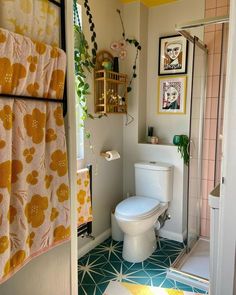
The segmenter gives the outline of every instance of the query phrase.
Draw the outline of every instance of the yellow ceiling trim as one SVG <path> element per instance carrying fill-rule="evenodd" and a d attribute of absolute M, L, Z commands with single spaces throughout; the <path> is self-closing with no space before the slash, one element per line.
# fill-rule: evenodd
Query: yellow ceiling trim
<path fill-rule="evenodd" d="M 139 2 L 140 2 L 147 6 L 147 7 L 151 7 L 160 5 L 169 3 L 178 1 L 176 0 L 120 0 L 124 3 Z"/>

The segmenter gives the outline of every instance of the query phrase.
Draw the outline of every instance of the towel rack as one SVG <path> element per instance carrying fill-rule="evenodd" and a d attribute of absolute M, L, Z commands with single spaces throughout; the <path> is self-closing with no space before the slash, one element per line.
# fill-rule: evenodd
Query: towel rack
<path fill-rule="evenodd" d="M 63 105 L 63 116 L 65 117 L 67 113 L 67 82 L 65 79 L 65 83 L 63 99 L 59 99 L 47 98 L 39 97 L 27 96 L 6 94 L 0 93 L 0 97 L 5 98 L 19 99 L 28 100 L 34 100 L 46 102 L 62 103 Z M 66 53 L 66 39 L 65 20 L 65 0 L 58 0 L 61 2 L 59 2 L 55 0 L 47 0 L 51 3 L 60 8 L 61 32 L 60 36 L 61 38 L 61 47 Z"/>
<path fill-rule="evenodd" d="M 77 230 L 77 235 L 78 237 L 81 236 L 87 237 L 93 239 L 95 238 L 91 235 L 92 233 L 92 221 L 91 221 L 89 222 L 88 222 L 79 226 Z M 88 165 L 87 168 L 89 169 L 90 181 L 90 186 L 91 202 L 92 200 L 92 165 Z"/>
<path fill-rule="evenodd" d="M 15 99 L 32 100 L 34 100 L 46 102 L 63 103 L 64 105 L 64 99 L 65 98 L 61 99 L 45 98 L 39 97 L 26 96 L 13 94 L 12 95 L 10 94 L 6 94 L 0 93 L 0 97 L 8 99 L 8 98 Z"/>
<path fill-rule="evenodd" d="M 66 53 L 66 21 L 65 16 L 66 18 L 65 5 L 65 0 L 58 0 L 60 1 L 54 0 L 47 0 L 51 3 L 60 8 L 61 26 L 61 47 Z M 65 117 L 67 113 L 67 81 L 65 80 L 64 94 L 63 99 L 61 102 L 63 103 L 63 116 Z"/>

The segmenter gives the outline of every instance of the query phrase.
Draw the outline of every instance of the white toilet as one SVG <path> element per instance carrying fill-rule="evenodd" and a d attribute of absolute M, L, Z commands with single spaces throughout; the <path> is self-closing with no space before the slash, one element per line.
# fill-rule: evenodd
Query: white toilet
<path fill-rule="evenodd" d="M 173 175 L 173 166 L 165 163 L 151 162 L 135 163 L 135 184 L 136 196 L 129 197 L 117 205 L 115 212 L 116 219 L 120 227 L 124 233 L 123 258 L 127 261 L 135 263 L 144 261 L 146 259 L 155 251 L 157 244 L 155 233 L 154 226 L 158 219 L 168 208 L 168 204 L 172 199 Z"/>

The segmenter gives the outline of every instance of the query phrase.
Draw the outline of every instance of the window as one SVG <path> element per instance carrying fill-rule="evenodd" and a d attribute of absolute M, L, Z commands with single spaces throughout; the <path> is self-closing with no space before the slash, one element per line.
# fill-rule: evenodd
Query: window
<path fill-rule="evenodd" d="M 81 119 L 81 109 L 77 99 L 76 103 L 76 127 L 77 145 L 77 158 L 79 159 L 83 159 L 84 157 L 84 129 L 85 128 L 81 127 L 82 120 Z M 75 0 L 74 2 L 74 23 L 78 25 L 79 23 L 80 25 L 82 24 L 81 19 L 82 21 L 82 8 Z M 77 98 L 77 94 L 74 96 Z"/>

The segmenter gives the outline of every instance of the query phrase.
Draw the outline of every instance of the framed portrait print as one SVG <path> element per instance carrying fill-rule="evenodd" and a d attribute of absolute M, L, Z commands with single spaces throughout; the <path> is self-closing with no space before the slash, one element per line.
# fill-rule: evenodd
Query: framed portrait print
<path fill-rule="evenodd" d="M 180 35 L 177 35 L 173 36 L 161 37 L 159 43 L 159 62 L 158 71 L 159 75 L 183 74 L 187 73 L 187 60 L 188 46 L 188 42 L 186 38 Z"/>
<path fill-rule="evenodd" d="M 186 96 L 187 80 L 187 76 L 183 75 L 184 76 L 175 76 L 163 77 L 159 77 L 158 82 L 158 113 L 161 114 L 185 114 L 186 112 Z"/>

